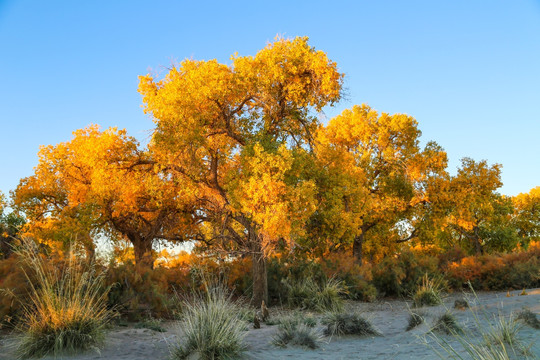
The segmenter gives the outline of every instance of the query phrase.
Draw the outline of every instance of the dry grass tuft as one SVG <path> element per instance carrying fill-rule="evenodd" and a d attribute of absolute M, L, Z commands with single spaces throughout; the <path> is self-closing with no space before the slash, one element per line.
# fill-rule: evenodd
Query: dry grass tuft
<path fill-rule="evenodd" d="M 434 306 L 438 305 L 442 303 L 441 291 L 444 286 L 442 280 L 438 279 L 431 279 L 426 275 L 422 279 L 422 284 L 418 288 L 413 296 L 413 302 L 415 307 L 420 307 L 425 305 L 430 306 Z"/>
<path fill-rule="evenodd" d="M 181 342 L 174 347 L 171 354 L 173 359 L 188 359 L 194 356 L 198 359 L 204 360 L 223 359 L 236 359 L 241 358 L 247 347 L 242 343 L 246 333 L 247 323 L 241 320 L 241 305 L 231 300 L 231 295 L 223 284 L 206 284 L 205 292 L 197 294 L 193 299 L 184 301 L 184 309 L 181 324 L 184 335 Z"/>
<path fill-rule="evenodd" d="M 35 243 L 28 239 L 23 241 L 17 253 L 22 261 L 26 262 L 33 273 L 26 275 L 31 287 L 30 298 L 23 305 L 23 315 L 21 319 L 20 329 L 23 334 L 21 341 L 18 347 L 19 358 L 42 357 L 48 355 L 57 356 L 63 353 L 73 353 L 97 348 L 103 343 L 105 327 L 112 316 L 112 312 L 107 309 L 107 295 L 110 288 L 104 288 L 104 274 L 96 269 L 93 264 L 84 264 L 81 259 L 72 254 L 68 254 L 69 258 L 68 262 L 61 268 L 50 266 L 39 253 Z"/>

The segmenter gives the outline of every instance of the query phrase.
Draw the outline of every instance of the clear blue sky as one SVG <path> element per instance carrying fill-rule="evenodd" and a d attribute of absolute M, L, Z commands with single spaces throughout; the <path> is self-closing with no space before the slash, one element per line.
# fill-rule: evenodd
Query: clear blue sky
<path fill-rule="evenodd" d="M 118 126 L 144 142 L 154 124 L 140 109 L 141 99 L 137 91 L 137 76 L 151 71 L 161 71 L 172 62 L 188 58 L 228 61 L 230 54 L 252 55 L 279 34 L 289 37 L 308 35 L 312 45 L 327 52 L 346 75 L 347 98 L 337 108 L 325 110 L 328 118 L 355 104 L 367 103 L 379 111 L 408 113 L 419 121 L 423 141 L 435 140 L 448 152 L 452 173 L 464 156 L 503 165 L 503 194 L 514 195 L 540 185 L 540 1 L 296 1 L 86 1 L 0 0 L 0 191 L 6 193 L 15 188 L 21 177 L 30 176 L 37 161 L 38 146 L 69 140 L 73 130 L 95 123 L 104 127 Z"/>

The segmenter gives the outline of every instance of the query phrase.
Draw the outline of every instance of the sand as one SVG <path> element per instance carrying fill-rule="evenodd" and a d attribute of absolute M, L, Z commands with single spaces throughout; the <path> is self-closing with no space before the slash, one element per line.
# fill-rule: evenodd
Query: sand
<path fill-rule="evenodd" d="M 453 309 L 454 301 L 464 295 L 457 293 L 446 296 L 443 305 L 432 307 L 425 307 L 420 310 L 426 313 L 426 323 L 410 331 L 405 331 L 409 315 L 410 302 L 394 299 L 373 303 L 347 302 L 347 308 L 360 311 L 382 332 L 383 336 L 377 337 L 357 337 L 351 336 L 327 338 L 318 350 L 308 350 L 296 347 L 278 348 L 271 344 L 272 337 L 277 331 L 277 326 L 264 326 L 260 329 L 251 329 L 247 332 L 245 340 L 248 347 L 247 359 L 275 360 L 282 359 L 411 359 L 439 359 L 432 347 L 438 347 L 429 334 L 429 329 L 436 317 L 449 309 L 456 317 L 460 325 L 467 331 L 478 334 L 477 325 L 472 312 L 482 314 L 480 307 L 488 314 L 487 319 L 480 315 L 480 322 L 483 328 L 488 326 L 488 320 L 500 313 L 507 315 L 527 308 L 538 315 L 540 314 L 540 289 L 529 289 L 526 296 L 520 296 L 521 291 L 511 292 L 508 298 L 506 292 L 478 292 L 479 303 L 469 295 L 470 308 L 465 310 Z M 169 358 L 169 347 L 181 338 L 181 331 L 176 322 L 168 322 L 163 324 L 167 331 L 162 333 L 146 329 L 137 329 L 132 326 L 124 327 L 115 327 L 108 332 L 105 347 L 98 352 L 92 351 L 74 356 L 65 356 L 60 359 L 86 360 L 99 359 L 161 360 Z M 519 334 L 521 343 L 530 347 L 531 358 L 540 358 L 540 331 L 524 325 Z M 0 351 L 0 360 L 14 359 L 13 346 L 16 340 L 14 335 L 4 335 Z M 459 344 L 450 336 L 444 336 L 445 339 L 459 348 Z M 524 358 L 520 355 L 515 358 Z"/>

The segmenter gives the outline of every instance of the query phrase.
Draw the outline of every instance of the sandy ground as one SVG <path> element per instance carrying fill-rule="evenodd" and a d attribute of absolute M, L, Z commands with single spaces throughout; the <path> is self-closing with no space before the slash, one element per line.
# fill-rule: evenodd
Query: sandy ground
<path fill-rule="evenodd" d="M 245 339 L 248 346 L 247 359 L 275 360 L 282 359 L 405 359 L 439 359 L 432 347 L 438 347 L 429 335 L 429 329 L 436 316 L 444 313 L 449 308 L 464 329 L 478 335 L 477 325 L 472 312 L 483 308 L 489 319 L 499 313 L 508 314 L 527 308 L 540 316 L 540 289 L 529 289 L 526 296 L 519 296 L 520 291 L 511 292 L 508 298 L 506 293 L 496 292 L 478 293 L 479 304 L 474 298 L 469 297 L 470 309 L 464 310 L 452 310 L 455 299 L 462 298 L 463 294 L 454 293 L 445 298 L 443 306 L 422 308 L 426 315 L 426 323 L 408 332 L 405 331 L 409 315 L 409 304 L 404 300 L 390 300 L 373 303 L 363 303 L 353 302 L 346 304 L 349 308 L 361 311 L 383 333 L 382 337 L 346 337 L 326 339 L 319 350 L 307 350 L 295 347 L 277 348 L 271 344 L 272 336 L 277 332 L 277 326 L 264 326 L 260 329 L 249 329 Z M 166 332 L 161 333 L 146 329 L 137 329 L 133 327 L 118 327 L 109 331 L 105 346 L 99 353 L 93 352 L 61 358 L 77 360 L 106 359 L 114 360 L 127 359 L 132 360 L 169 359 L 169 347 L 179 340 L 181 333 L 176 322 L 165 323 Z M 530 358 L 540 358 L 540 331 L 524 326 L 518 335 L 523 345 L 530 347 Z M 5 335 L 0 350 L 0 360 L 14 359 L 13 350 L 15 339 L 13 335 Z M 449 336 L 444 336 L 446 340 L 458 347 L 459 343 Z M 480 316 L 482 327 L 488 327 L 488 320 Z M 522 354 L 515 359 L 525 358 Z"/>

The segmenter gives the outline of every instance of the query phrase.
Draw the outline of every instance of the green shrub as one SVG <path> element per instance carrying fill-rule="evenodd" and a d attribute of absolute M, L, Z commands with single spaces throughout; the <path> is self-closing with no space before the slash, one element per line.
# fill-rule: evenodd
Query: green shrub
<path fill-rule="evenodd" d="M 325 334 L 330 336 L 353 335 L 364 336 L 371 335 L 380 336 L 381 334 L 369 321 L 365 319 L 357 312 L 335 312 L 327 315 L 323 320 L 323 324 L 326 324 Z"/>
<path fill-rule="evenodd" d="M 422 277 L 426 274 L 431 277 L 440 276 L 437 259 L 427 255 L 416 255 L 411 251 L 405 250 L 396 257 L 388 257 L 373 267 L 373 284 L 381 296 L 404 296 L 414 292 Z"/>
<path fill-rule="evenodd" d="M 540 266 L 540 246 L 535 242 L 531 242 L 528 250 L 505 254 L 490 254 L 479 256 L 471 256 L 462 258 L 460 261 L 449 263 L 446 267 L 442 269 L 446 274 L 451 286 L 456 289 L 467 288 L 469 281 L 475 289 L 488 290 L 501 290 L 531 288 L 540 287 L 540 275 L 537 270 Z"/>
<path fill-rule="evenodd" d="M 174 318 L 175 313 L 179 311 L 178 307 L 178 303 L 175 299 L 174 293 L 176 289 L 187 288 L 190 282 L 190 278 L 188 273 L 182 269 L 158 267 L 154 269 L 150 269 L 130 264 L 125 264 L 121 265 L 110 265 L 107 272 L 107 284 L 112 287 L 108 297 L 108 302 L 109 306 L 117 308 L 122 315 L 133 321 L 138 321 L 143 320 L 149 317 L 162 318 Z"/>
<path fill-rule="evenodd" d="M 370 264 L 366 263 L 362 265 L 358 265 L 357 260 L 350 252 L 345 252 L 341 251 L 328 254 L 318 261 L 326 278 L 335 278 L 341 280 L 344 286 L 347 290 L 347 296 L 352 299 L 371 302 L 375 300 L 377 296 L 377 289 L 370 282 L 372 279 L 372 268 Z"/>
<path fill-rule="evenodd" d="M 242 341 L 245 335 L 246 323 L 240 320 L 240 305 L 232 301 L 230 294 L 223 285 L 208 286 L 205 292 L 198 295 L 189 301 L 184 301 L 183 307 L 184 311 L 182 316 L 181 325 L 184 335 L 181 342 L 172 349 L 172 358 L 177 359 L 186 359 L 195 354 L 201 360 L 220 359 L 236 359 L 241 357 L 247 348 Z"/>
<path fill-rule="evenodd" d="M 16 252 L 19 256 L 30 268 L 33 274 L 28 274 L 27 279 L 31 287 L 28 303 L 24 303 L 20 327 L 23 335 L 17 351 L 21 358 L 40 357 L 48 355 L 56 356 L 63 353 L 72 353 L 96 348 L 100 346 L 104 339 L 105 326 L 113 314 L 106 308 L 106 300 L 109 289 L 104 286 L 104 274 L 98 271 L 95 266 L 82 263 L 72 254 L 68 254 L 69 260 L 63 267 L 49 267 L 30 240 L 23 240 L 23 246 Z"/>

